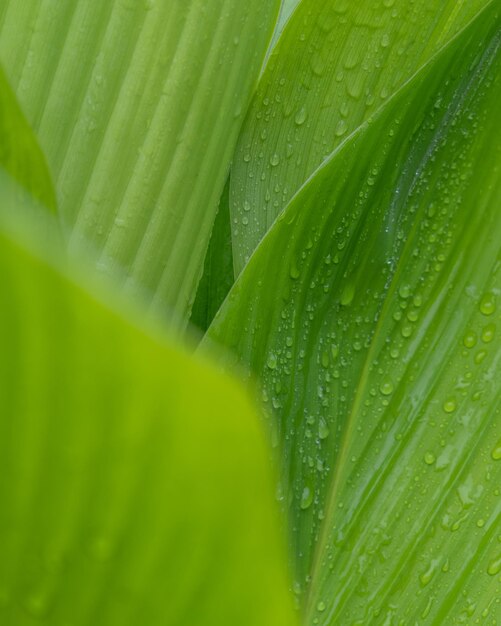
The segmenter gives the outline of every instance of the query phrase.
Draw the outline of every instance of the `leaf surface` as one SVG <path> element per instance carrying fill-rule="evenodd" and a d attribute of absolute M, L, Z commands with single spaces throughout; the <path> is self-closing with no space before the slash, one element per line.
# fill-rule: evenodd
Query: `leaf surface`
<path fill-rule="evenodd" d="M 483 8 L 490 4 L 489 0 L 458 1 L 454 0 L 381 0 L 336 0 L 320 3 L 316 0 L 302 0 L 286 26 L 267 63 L 243 126 L 233 162 L 230 202 L 235 269 L 239 273 L 261 239 L 288 202 L 327 157 L 367 120 L 441 48 Z"/>
<path fill-rule="evenodd" d="M 121 281 L 125 291 L 148 302 L 163 314 L 168 307 L 186 324 L 202 270 L 206 249 L 240 125 L 261 67 L 279 7 L 279 0 L 212 0 L 136 0 L 97 2 L 78 0 L 56 3 L 52 0 L 2 1 L 0 8 L 0 56 L 27 117 L 34 128 L 46 154 L 55 183 L 61 216 L 72 248 L 85 248 L 93 253 L 99 270 Z"/>
<path fill-rule="evenodd" d="M 32 131 L 22 113 L 16 99 L 0 65 L 0 166 L 16 183 L 24 188 L 49 210 L 55 211 L 56 206 L 55 195 L 45 158 Z M 19 187 L 12 185 L 11 191 Z"/>
<path fill-rule="evenodd" d="M 190 323 L 199 330 L 205 333 L 230 290 L 234 282 L 234 277 L 229 202 L 229 176 L 219 203 L 218 213 L 215 220 L 204 264 L 204 271 L 198 286 L 197 293 L 190 319 Z"/>
<path fill-rule="evenodd" d="M 0 318 L 0 622 L 6 626 L 69 624 L 76 626 L 161 626 L 294 624 L 270 475 L 268 454 L 255 410 L 238 384 L 199 358 L 194 358 L 154 327 L 140 324 L 137 312 L 128 307 L 109 290 L 83 279 L 84 269 L 66 266 L 54 246 L 49 249 L 27 217 L 13 220 L 7 198 L 0 196 L 0 274 L 3 282 Z"/>
<path fill-rule="evenodd" d="M 279 493 L 289 518 L 291 552 L 296 574 L 295 590 L 302 599 L 306 624 L 358 625 L 454 624 L 497 614 L 501 564 L 499 542 L 501 463 L 500 397 L 501 363 L 500 312 L 501 282 L 501 140 L 497 113 L 501 92 L 500 16 L 497 5 L 491 4 L 441 50 L 371 118 L 345 140 L 287 206 L 254 253 L 212 325 L 207 341 L 225 344 L 235 355 L 234 360 L 259 377 L 282 470 Z"/>

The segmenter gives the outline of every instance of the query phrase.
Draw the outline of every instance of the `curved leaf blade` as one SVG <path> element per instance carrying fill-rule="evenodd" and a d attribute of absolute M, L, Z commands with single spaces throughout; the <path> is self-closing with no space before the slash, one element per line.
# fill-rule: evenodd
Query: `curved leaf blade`
<path fill-rule="evenodd" d="M 440 52 L 330 159 L 293 199 L 255 251 L 210 330 L 208 340 L 223 343 L 260 379 L 282 465 L 281 491 L 284 508 L 288 511 L 297 592 L 302 593 L 307 624 L 451 623 L 464 618 L 464 590 L 481 612 L 494 597 L 498 580 L 487 572 L 496 559 L 497 491 L 501 469 L 492 455 L 499 441 L 499 392 L 501 345 L 495 299 L 500 297 L 501 185 L 501 148 L 496 107 L 500 97 L 500 15 L 493 4 Z M 446 555 L 451 554 L 449 577 L 434 574 L 446 564 Z"/>
<path fill-rule="evenodd" d="M 337 0 L 319 5 L 317 0 L 303 0 L 286 26 L 261 78 L 241 132 L 233 163 L 230 201 L 235 270 L 238 275 L 259 242 L 288 202 L 328 156 L 366 121 L 444 45 L 485 7 L 493 3 L 486 0 L 466 2 L 427 0 L 416 3 L 411 0 L 385 2 Z"/>

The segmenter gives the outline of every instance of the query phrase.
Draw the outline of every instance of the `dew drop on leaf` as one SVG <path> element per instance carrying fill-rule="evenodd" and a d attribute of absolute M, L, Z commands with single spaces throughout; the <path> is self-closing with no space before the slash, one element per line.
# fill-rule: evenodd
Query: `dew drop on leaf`
<path fill-rule="evenodd" d="M 456 409 L 456 402 L 454 398 L 449 398 L 444 402 L 443 406 L 443 410 L 447 413 L 451 413 L 455 411 Z"/>
<path fill-rule="evenodd" d="M 347 131 L 348 125 L 347 127 L 347 122 L 342 119 L 338 121 L 338 122 L 335 129 L 335 135 L 339 137 L 340 136 L 344 135 Z"/>
<path fill-rule="evenodd" d="M 485 293 L 480 302 L 480 311 L 483 315 L 487 316 L 492 315 L 495 311 L 496 306 L 495 305 L 495 299 L 493 293 Z"/>
<path fill-rule="evenodd" d="M 387 380 L 386 380 L 381 383 L 381 384 L 379 388 L 380 392 L 385 396 L 386 396 L 390 395 L 393 391 L 393 385 L 391 381 Z"/>
<path fill-rule="evenodd" d="M 273 167 L 277 166 L 280 162 L 280 158 L 278 154 L 276 153 L 274 153 L 270 158 L 270 165 Z"/>
<path fill-rule="evenodd" d="M 464 346 L 468 348 L 471 348 L 475 346 L 477 342 L 477 337 L 475 332 L 473 331 L 469 331 L 464 335 L 463 342 Z"/>
<path fill-rule="evenodd" d="M 267 364 L 268 368 L 272 370 L 276 369 L 277 365 L 277 358 L 275 354 L 274 353 L 270 353 L 267 360 Z"/>
<path fill-rule="evenodd" d="M 329 429 L 324 419 L 322 417 L 319 422 L 319 438 L 323 440 L 325 440 L 329 435 Z"/>
<path fill-rule="evenodd" d="M 500 573 L 501 571 L 501 554 L 499 554 L 499 555 L 490 561 L 488 565 L 487 572 L 490 576 L 494 576 Z"/>
<path fill-rule="evenodd" d="M 311 489 L 307 486 L 306 485 L 303 489 L 301 496 L 300 505 L 300 509 L 304 510 L 308 509 L 311 505 L 313 500 L 313 493 Z"/>
<path fill-rule="evenodd" d="M 482 331 L 481 338 L 484 343 L 489 343 L 494 339 L 495 333 L 495 325 L 493 324 L 488 324 L 488 325 L 484 327 Z"/>
<path fill-rule="evenodd" d="M 301 107 L 296 114 L 295 118 L 294 118 L 296 125 L 300 126 L 301 125 L 306 121 L 307 116 L 307 112 L 305 107 Z"/>
<path fill-rule="evenodd" d="M 501 438 L 496 444 L 492 451 L 491 450 L 491 455 L 492 459 L 496 461 L 501 460 Z"/>
<path fill-rule="evenodd" d="M 427 465 L 432 465 L 435 461 L 436 460 L 434 454 L 431 452 L 426 452 L 424 456 L 424 460 Z"/>

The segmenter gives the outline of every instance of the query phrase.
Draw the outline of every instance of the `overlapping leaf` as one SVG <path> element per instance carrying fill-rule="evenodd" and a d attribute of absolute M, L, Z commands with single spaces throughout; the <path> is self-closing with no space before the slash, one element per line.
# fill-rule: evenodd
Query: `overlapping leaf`
<path fill-rule="evenodd" d="M 100 270 L 121 275 L 125 290 L 146 299 L 162 312 L 168 306 L 184 319 L 190 312 L 220 194 L 224 185 L 236 137 L 264 57 L 279 6 L 278 0 L 211 0 L 138 0 L 95 2 L 75 0 L 55 4 L 52 0 L 11 0 L 0 4 L 0 57 L 24 109 L 39 138 L 54 177 L 61 216 L 73 246 L 93 247 Z"/>
<path fill-rule="evenodd" d="M 225 343 L 260 379 L 283 472 L 279 493 L 290 519 L 291 547 L 296 569 L 296 592 L 302 595 L 306 624 L 453 624 L 496 615 L 501 563 L 498 537 L 501 511 L 500 410 L 501 344 L 499 330 L 501 212 L 501 144 L 497 111 L 501 92 L 500 15 L 493 3 L 438 53 L 349 139 L 345 141 L 288 206 L 257 249 L 209 331 L 209 340 Z"/>
<path fill-rule="evenodd" d="M 214 224 L 204 264 L 204 271 L 197 289 L 197 293 L 190 319 L 190 323 L 203 333 L 207 330 L 231 288 L 234 282 L 234 276 L 229 206 L 229 177 L 221 197 L 217 214 Z"/>
<path fill-rule="evenodd" d="M 234 158 L 230 199 L 236 273 L 240 272 L 254 249 L 286 204 L 327 156 L 364 122 L 368 119 L 443 45 L 483 8 L 490 4 L 489 0 L 458 1 L 454 0 L 356 0 L 336 0 L 325 2 L 302 0 L 270 57 L 245 121 Z"/>
<path fill-rule="evenodd" d="M 46 245 L 26 224 L 2 194 L 0 217 L 0 274 L 2 278 L 0 390 L 0 620 L 3 625 L 64 624 L 102 626 L 244 624 L 294 624 L 264 443 L 256 414 L 237 384 L 200 360 L 191 357 L 154 329 L 137 324 L 137 314 L 117 313 L 112 296 L 101 302 L 101 288 L 88 293 L 74 283 L 74 272 L 61 274 L 54 266 L 62 261 L 52 248 L 48 261 Z"/>
<path fill-rule="evenodd" d="M 23 115 L 8 83 L 1 67 L 0 69 L 0 166 L 16 183 L 10 187 L 11 191 L 19 189 L 18 185 L 27 190 L 49 210 L 54 211 L 56 206 L 55 195 L 45 159 L 28 124 Z"/>

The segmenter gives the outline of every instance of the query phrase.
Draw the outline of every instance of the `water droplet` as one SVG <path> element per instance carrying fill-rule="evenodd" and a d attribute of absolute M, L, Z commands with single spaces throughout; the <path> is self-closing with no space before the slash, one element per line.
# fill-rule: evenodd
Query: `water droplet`
<path fill-rule="evenodd" d="M 485 350 L 479 350 L 477 354 L 475 355 L 474 360 L 475 363 L 478 364 L 482 363 L 482 362 L 485 358 L 487 355 L 487 351 Z"/>
<path fill-rule="evenodd" d="M 496 444 L 492 451 L 491 452 L 491 458 L 496 461 L 501 460 L 501 438 Z"/>
<path fill-rule="evenodd" d="M 346 133 L 348 128 L 347 123 L 344 119 L 342 119 L 338 121 L 338 122 L 335 129 L 335 135 L 339 137 L 345 134 Z"/>
<path fill-rule="evenodd" d="M 325 351 L 324 351 L 321 356 L 321 363 L 322 367 L 326 368 L 328 367 L 330 362 L 328 353 Z"/>
<path fill-rule="evenodd" d="M 290 266 L 289 274 L 291 278 L 295 280 L 299 278 L 300 274 L 299 270 L 296 263 L 293 261 Z"/>
<path fill-rule="evenodd" d="M 436 572 L 437 568 L 439 562 L 438 559 L 433 559 L 427 569 L 419 578 L 421 585 L 424 586 L 428 585 Z"/>
<path fill-rule="evenodd" d="M 501 554 L 500 554 L 489 562 L 487 570 L 487 572 L 490 576 L 494 576 L 500 573 L 501 571 Z"/>
<path fill-rule="evenodd" d="M 313 493 L 311 489 L 307 486 L 306 485 L 303 489 L 301 496 L 300 505 L 300 509 L 304 510 L 308 509 L 311 505 L 313 501 Z"/>
<path fill-rule="evenodd" d="M 381 42 L 381 46 L 384 48 L 388 47 L 390 42 L 388 34 L 385 33 L 382 37 Z"/>
<path fill-rule="evenodd" d="M 479 305 L 480 311 L 483 315 L 487 316 L 492 315 L 495 311 L 496 307 L 494 294 L 490 293 L 486 293 L 482 298 Z"/>
<path fill-rule="evenodd" d="M 277 166 L 280 162 L 280 158 L 278 154 L 276 153 L 274 153 L 270 158 L 270 165 L 273 167 Z"/>
<path fill-rule="evenodd" d="M 408 299 L 411 294 L 411 290 L 409 285 L 405 284 L 400 287 L 398 292 L 400 297 L 403 299 Z"/>
<path fill-rule="evenodd" d="M 475 332 L 473 331 L 467 331 L 463 339 L 463 343 L 465 347 L 470 348 L 474 347 L 476 345 L 477 341 L 477 336 Z"/>
<path fill-rule="evenodd" d="M 298 126 L 302 125 L 305 121 L 307 117 L 307 111 L 305 107 L 301 107 L 296 114 L 295 118 L 295 122 Z"/>
<path fill-rule="evenodd" d="M 495 335 L 496 328 L 494 324 L 488 324 L 488 325 L 484 327 L 482 331 L 481 338 L 484 343 L 489 343 L 494 339 Z"/>
<path fill-rule="evenodd" d="M 387 380 L 386 380 L 381 383 L 381 384 L 379 388 L 380 392 L 385 396 L 386 396 L 390 395 L 393 391 L 393 385 L 391 381 Z"/>
<path fill-rule="evenodd" d="M 329 436 L 329 432 L 330 432 L 328 427 L 327 424 L 323 418 L 321 418 L 319 422 L 319 431 L 318 429 L 319 434 L 319 438 L 323 440 L 327 438 Z"/>
<path fill-rule="evenodd" d="M 326 607 L 325 603 L 322 601 L 320 601 L 317 605 L 317 609 L 320 613 L 321 612 L 325 611 Z"/>
<path fill-rule="evenodd" d="M 449 398 L 444 402 L 443 406 L 443 410 L 447 413 L 451 413 L 455 411 L 457 406 L 456 402 L 454 398 Z"/>
<path fill-rule="evenodd" d="M 270 353 L 267 360 L 267 367 L 270 369 L 276 369 L 278 363 L 276 355 L 274 353 Z"/>
<path fill-rule="evenodd" d="M 434 455 L 432 452 L 428 451 L 429 452 L 426 452 L 424 456 L 424 460 L 427 465 L 432 465 L 435 461 L 436 460 Z"/>

